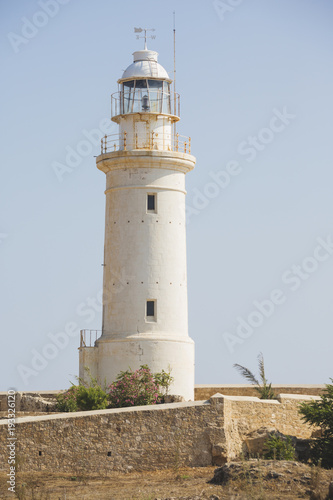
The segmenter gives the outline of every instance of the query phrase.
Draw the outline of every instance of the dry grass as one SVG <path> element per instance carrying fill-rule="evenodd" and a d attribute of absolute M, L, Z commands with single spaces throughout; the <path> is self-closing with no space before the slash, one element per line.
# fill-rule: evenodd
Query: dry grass
<path fill-rule="evenodd" d="M 310 487 L 311 491 L 310 496 L 310 500 L 326 500 L 328 497 L 328 489 L 326 484 L 324 478 L 325 471 L 319 466 L 312 468 L 311 473 Z"/>
<path fill-rule="evenodd" d="M 241 470 L 225 484 L 221 485 L 210 484 L 207 482 L 213 478 L 216 467 L 194 468 L 181 468 L 148 472 L 112 473 L 107 476 L 88 476 L 69 474 L 52 474 L 45 472 L 37 472 L 33 474 L 19 473 L 16 496 L 7 491 L 5 472 L 0 475 L 0 499 L 15 498 L 22 500 L 73 500 L 79 498 L 83 500 L 126 500 L 185 499 L 189 500 L 196 498 L 209 500 L 215 496 L 220 500 L 293 500 L 297 498 L 307 498 L 313 500 L 324 500 L 328 490 L 329 481 L 333 479 L 333 471 L 318 470 L 302 464 L 294 468 L 299 470 L 297 477 L 287 462 L 273 462 L 274 471 L 279 472 L 283 471 L 284 478 L 267 478 L 267 468 L 260 459 L 256 465 L 255 473 L 251 472 L 251 463 L 246 461 L 242 463 Z"/>

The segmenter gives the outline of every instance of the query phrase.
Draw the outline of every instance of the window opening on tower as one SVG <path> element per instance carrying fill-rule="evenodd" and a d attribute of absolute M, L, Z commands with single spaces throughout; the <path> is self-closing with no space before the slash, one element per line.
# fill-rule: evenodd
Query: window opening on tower
<path fill-rule="evenodd" d="M 153 300 L 148 300 L 146 304 L 146 313 L 147 317 L 151 317 L 150 318 L 155 316 L 155 301 Z"/>
<path fill-rule="evenodd" d="M 147 197 L 147 211 L 156 213 L 156 194 L 148 194 Z"/>

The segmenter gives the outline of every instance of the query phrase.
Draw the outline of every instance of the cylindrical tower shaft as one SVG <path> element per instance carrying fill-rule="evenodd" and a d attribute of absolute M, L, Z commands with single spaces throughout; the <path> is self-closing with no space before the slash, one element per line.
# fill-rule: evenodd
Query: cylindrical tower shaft
<path fill-rule="evenodd" d="M 190 154 L 189 139 L 181 142 L 179 136 L 173 136 L 172 124 L 180 118 L 172 110 L 172 97 L 170 93 L 170 80 L 166 72 L 157 62 L 157 53 L 146 50 L 134 53 L 134 63 L 123 73 L 119 95 L 113 98 L 116 111 L 112 119 L 119 124 L 119 140 L 112 142 L 105 137 L 101 155 L 97 157 L 97 167 L 106 174 L 106 199 L 103 298 L 103 319 L 102 334 L 93 347 L 80 346 L 80 376 L 84 375 L 84 363 L 89 365 L 92 373 L 102 381 L 109 383 L 115 380 L 119 372 L 130 368 L 134 370 L 146 363 L 153 372 L 170 371 L 174 381 L 170 391 L 187 399 L 194 399 L 194 344 L 188 335 L 185 206 L 185 174 L 194 168 L 195 158 Z"/>

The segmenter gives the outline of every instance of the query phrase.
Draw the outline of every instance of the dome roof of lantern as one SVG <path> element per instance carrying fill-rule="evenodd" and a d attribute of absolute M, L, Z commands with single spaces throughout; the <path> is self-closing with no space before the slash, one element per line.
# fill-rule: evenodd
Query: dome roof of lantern
<path fill-rule="evenodd" d="M 120 83 L 124 80 L 140 78 L 148 78 L 161 79 L 166 80 L 170 82 L 172 81 L 169 76 L 167 72 L 157 61 L 158 53 L 154 51 L 150 50 L 141 50 L 133 53 L 133 63 L 127 67 L 119 81 Z"/>

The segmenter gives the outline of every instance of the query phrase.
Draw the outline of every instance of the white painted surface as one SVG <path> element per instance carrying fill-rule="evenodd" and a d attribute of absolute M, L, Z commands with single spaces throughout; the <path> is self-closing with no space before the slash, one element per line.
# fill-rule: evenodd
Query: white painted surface
<path fill-rule="evenodd" d="M 166 151 L 171 151 L 171 146 L 172 124 L 179 119 L 176 116 L 147 113 L 132 113 L 134 114 L 120 115 L 113 119 L 119 124 L 119 131 L 122 138 L 125 131 L 126 133 L 126 150 L 130 151 L 131 150 L 140 149 L 144 147 L 142 143 L 142 137 L 146 138 L 145 139 L 146 148 L 155 150 Z M 123 150 L 123 146 L 121 143 L 121 147 Z"/>
<path fill-rule="evenodd" d="M 170 115 L 158 115 L 151 113 L 138 113 L 120 116 L 120 132 L 127 130 L 127 150 L 106 153 L 97 157 L 97 167 L 106 174 L 106 196 L 103 301 L 103 332 L 93 348 L 80 348 L 80 376 L 84 376 L 84 364 L 88 364 L 92 373 L 97 375 L 100 381 L 110 384 L 122 370 L 139 368 L 143 364 L 147 364 L 153 372 L 170 369 L 174 380 L 170 393 L 181 395 L 187 400 L 194 400 L 194 344 L 188 335 L 186 244 L 185 211 L 185 174 L 194 168 L 195 158 L 188 154 L 171 151 L 171 126 L 175 118 Z M 146 316 L 146 300 L 155 300 L 156 312 L 154 319 Z M 156 211 L 147 211 L 147 194 L 156 194 Z M 152 133 L 161 139 L 154 149 L 150 148 L 149 139 Z"/>
<path fill-rule="evenodd" d="M 151 77 L 153 78 L 164 79 L 168 81 L 171 81 L 168 74 L 164 68 L 157 62 L 158 53 L 154 51 L 146 50 L 138 51 L 133 53 L 134 62 L 130 65 L 127 68 L 124 72 L 120 81 L 128 79 L 141 78 L 147 78 Z"/>

